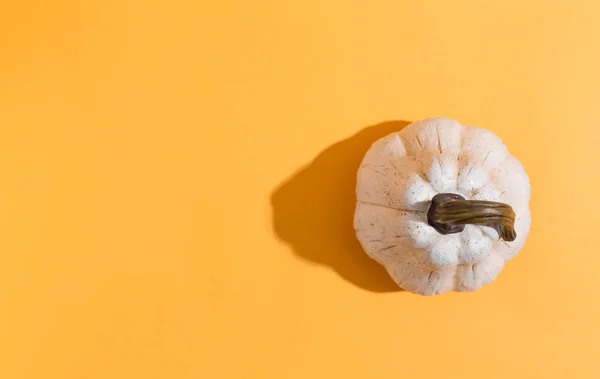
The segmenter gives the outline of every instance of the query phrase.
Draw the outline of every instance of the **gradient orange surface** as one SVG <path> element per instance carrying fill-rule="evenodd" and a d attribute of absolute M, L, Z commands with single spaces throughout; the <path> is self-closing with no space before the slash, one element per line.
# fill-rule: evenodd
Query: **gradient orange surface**
<path fill-rule="evenodd" d="M 112 1 L 2 1 L 0 19 L 0 379 L 357 378 L 599 378 L 600 331 L 598 222 L 600 65 L 599 1 L 400 1 Z M 441 115 L 493 130 L 522 162 L 531 177 L 533 229 L 525 247 L 493 284 L 475 293 L 424 297 L 395 291 L 385 272 L 361 252 L 352 228 L 354 176 L 361 157 L 372 141 L 414 120 Z"/>

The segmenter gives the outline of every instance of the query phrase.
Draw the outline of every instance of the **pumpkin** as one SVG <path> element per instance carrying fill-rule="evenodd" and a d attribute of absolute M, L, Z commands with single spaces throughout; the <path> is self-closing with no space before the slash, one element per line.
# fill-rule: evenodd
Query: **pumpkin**
<path fill-rule="evenodd" d="M 364 157 L 357 174 L 356 195 L 357 199 L 354 220 L 357 237 L 366 253 L 384 267 L 395 282 L 404 290 L 423 295 L 434 295 L 454 291 L 464 292 L 476 290 L 494 281 L 506 263 L 521 250 L 529 232 L 531 221 L 529 206 L 530 194 L 529 178 L 518 160 L 510 154 L 500 139 L 489 131 L 481 128 L 463 126 L 457 121 L 446 118 L 431 118 L 412 124 L 373 143 Z"/>

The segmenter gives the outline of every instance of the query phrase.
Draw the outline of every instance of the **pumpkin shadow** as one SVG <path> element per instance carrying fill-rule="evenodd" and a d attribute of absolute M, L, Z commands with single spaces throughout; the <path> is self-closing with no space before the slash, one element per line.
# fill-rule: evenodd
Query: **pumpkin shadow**
<path fill-rule="evenodd" d="M 367 127 L 356 134 L 329 147 L 323 151 L 310 163 L 292 175 L 273 192 L 271 199 L 274 229 L 277 236 L 289 244 L 297 256 L 307 261 L 330 266 L 345 280 L 370 292 L 397 292 L 401 290 L 391 279 L 383 267 L 370 258 L 363 250 L 356 238 L 353 223 L 355 201 L 356 174 L 364 155 L 374 141 L 403 128 L 410 123 L 406 121 L 389 121 Z"/>

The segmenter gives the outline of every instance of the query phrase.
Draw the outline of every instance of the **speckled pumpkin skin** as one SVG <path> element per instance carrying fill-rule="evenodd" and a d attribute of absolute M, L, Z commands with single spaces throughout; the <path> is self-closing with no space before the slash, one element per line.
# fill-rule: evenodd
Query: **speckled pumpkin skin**
<path fill-rule="evenodd" d="M 367 152 L 358 171 L 356 192 L 357 200 L 354 222 L 357 236 L 366 253 L 385 267 L 395 282 L 405 290 L 424 295 L 432 295 L 455 291 L 474 291 L 494 281 L 506 263 L 521 250 L 529 233 L 531 221 L 529 206 L 530 194 L 529 178 L 518 160 L 510 154 L 500 139 L 491 132 L 481 128 L 463 126 L 456 121 L 445 118 L 432 118 L 411 124 L 399 132 L 391 134 L 375 142 Z M 502 241 L 493 228 L 468 224 L 462 233 L 442 235 L 427 223 L 427 213 L 432 197 L 439 193 L 456 193 L 467 199 L 495 201 L 509 204 L 516 212 L 515 225 L 517 239 L 511 242 Z"/>

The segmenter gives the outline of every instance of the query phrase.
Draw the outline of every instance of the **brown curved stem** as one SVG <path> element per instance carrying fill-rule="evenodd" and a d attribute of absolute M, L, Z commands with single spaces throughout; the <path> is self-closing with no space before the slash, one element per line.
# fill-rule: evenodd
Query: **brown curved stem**
<path fill-rule="evenodd" d="M 460 195 L 448 193 L 442 193 L 434 196 L 427 215 L 429 224 L 442 234 L 450 234 L 462 232 L 466 224 L 471 224 L 482 225 L 494 228 L 498 233 L 501 239 L 509 242 L 515 240 L 516 236 L 516 232 L 514 229 L 515 213 L 511 206 L 498 202 L 475 200 L 466 200 Z"/>

